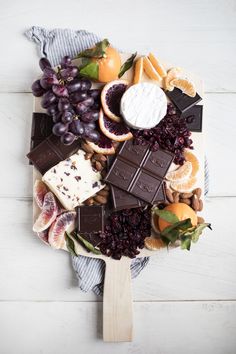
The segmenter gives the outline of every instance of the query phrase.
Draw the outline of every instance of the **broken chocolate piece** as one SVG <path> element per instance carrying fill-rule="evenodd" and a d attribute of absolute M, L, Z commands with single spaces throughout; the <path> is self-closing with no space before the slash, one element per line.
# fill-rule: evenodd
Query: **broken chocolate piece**
<path fill-rule="evenodd" d="M 187 112 L 182 113 L 181 117 L 182 119 L 182 117 L 186 119 L 186 123 L 189 130 L 193 132 L 202 132 L 202 124 L 203 106 L 201 105 L 196 105 L 185 111 Z"/>
<path fill-rule="evenodd" d="M 195 97 L 191 97 L 183 93 L 180 89 L 176 88 L 175 87 L 173 91 L 165 91 L 165 92 L 167 96 L 172 102 L 181 112 L 182 113 L 186 111 L 198 103 L 198 102 L 203 99 L 198 95 L 200 94 L 196 93 Z"/>
<path fill-rule="evenodd" d="M 77 209 L 77 221 L 78 233 L 85 234 L 85 233 L 100 232 L 104 232 L 104 207 L 102 206 L 78 206 Z"/>

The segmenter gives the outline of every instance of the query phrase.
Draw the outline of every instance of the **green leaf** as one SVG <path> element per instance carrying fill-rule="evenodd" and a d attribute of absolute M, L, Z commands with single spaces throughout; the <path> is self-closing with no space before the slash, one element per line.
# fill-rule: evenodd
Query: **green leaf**
<path fill-rule="evenodd" d="M 102 253 L 89 242 L 83 238 L 83 237 L 78 234 L 77 235 L 78 239 L 80 240 L 87 249 L 93 253 L 98 255 Z"/>
<path fill-rule="evenodd" d="M 67 232 L 65 232 L 65 237 L 67 248 L 70 253 L 75 256 L 77 256 L 76 252 L 75 251 L 74 241 L 70 234 Z"/>
<path fill-rule="evenodd" d="M 127 70 L 128 70 L 132 67 L 134 60 L 137 55 L 137 52 L 135 52 L 135 53 L 131 55 L 121 67 L 120 70 L 118 77 L 121 78 Z"/>
<path fill-rule="evenodd" d="M 191 239 L 192 238 L 186 237 L 182 239 L 181 242 L 181 249 L 185 249 L 190 250 L 191 246 Z"/>
<path fill-rule="evenodd" d="M 179 220 L 177 216 L 173 213 L 171 211 L 165 210 L 161 210 L 157 208 L 155 208 L 154 207 L 153 212 L 156 214 L 161 218 L 170 223 L 173 224 L 177 222 L 179 222 Z"/>
<path fill-rule="evenodd" d="M 191 219 L 189 218 L 184 220 L 176 222 L 174 224 L 167 227 L 160 233 L 164 236 L 165 236 L 174 231 L 179 230 L 179 232 L 186 230 L 192 227 Z"/>
<path fill-rule="evenodd" d="M 78 54 L 77 58 L 87 57 L 88 58 L 101 58 L 105 56 L 106 54 L 106 49 L 110 44 L 108 40 L 106 39 L 105 39 L 100 42 L 96 43 L 95 47 L 85 50 Z"/>
<path fill-rule="evenodd" d="M 94 62 L 90 61 L 81 68 L 80 67 L 80 71 L 79 71 L 81 75 L 87 77 L 91 79 L 97 80 L 98 79 L 98 75 L 99 67 L 97 62 Z"/>

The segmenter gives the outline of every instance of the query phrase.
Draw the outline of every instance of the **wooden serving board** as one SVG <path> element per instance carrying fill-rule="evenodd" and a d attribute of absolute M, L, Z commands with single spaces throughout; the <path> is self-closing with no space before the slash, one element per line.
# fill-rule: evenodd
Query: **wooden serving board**
<path fill-rule="evenodd" d="M 131 259 L 124 256 L 119 261 L 103 255 L 96 255 L 88 252 L 79 244 L 75 241 L 75 249 L 77 254 L 88 257 L 100 259 L 106 262 L 103 301 L 103 340 L 107 342 L 124 342 L 132 341 L 133 336 L 132 305 L 131 273 L 130 271 Z M 204 119 L 203 122 L 203 131 L 200 133 L 192 133 L 192 137 L 194 148 L 194 152 L 199 160 L 200 166 L 198 174 L 196 187 L 200 187 L 204 193 L 204 157 L 205 153 L 204 136 Z M 168 254 L 166 247 L 156 251 L 151 251 L 144 248 L 137 257 L 152 256 L 164 256 Z M 188 77 L 195 83 L 198 92 L 203 99 L 203 82 L 193 74 L 185 72 Z M 40 104 L 40 98 L 34 98 L 34 112 L 44 112 Z M 39 214 L 40 210 L 33 200 L 33 220 L 34 222 Z M 121 78 L 132 82 L 133 74 L 133 70 L 131 69 Z M 33 167 L 33 183 L 42 177 L 40 173 Z M 122 63 L 132 54 L 121 53 Z M 151 80 L 144 74 L 143 81 L 157 82 Z M 165 64 L 166 69 L 173 67 L 173 65 Z M 94 88 L 101 87 L 101 84 L 93 84 Z"/>

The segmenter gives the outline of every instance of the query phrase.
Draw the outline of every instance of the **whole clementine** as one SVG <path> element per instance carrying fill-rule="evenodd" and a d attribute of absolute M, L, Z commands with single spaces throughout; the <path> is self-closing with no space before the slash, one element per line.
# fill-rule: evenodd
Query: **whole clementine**
<path fill-rule="evenodd" d="M 165 207 L 164 210 L 167 210 L 171 212 L 177 216 L 179 220 L 180 221 L 185 220 L 189 218 L 191 219 L 192 226 L 196 226 L 197 224 L 197 215 L 193 209 L 186 204 L 184 203 L 172 203 Z M 172 225 L 171 224 L 160 217 L 159 216 L 158 221 L 159 230 L 162 231 L 168 226 Z"/>
<path fill-rule="evenodd" d="M 118 78 L 118 75 L 120 71 L 121 65 L 121 59 L 118 51 L 114 48 L 109 46 L 110 47 L 107 47 L 105 56 L 102 58 L 96 59 L 92 59 L 97 62 L 99 67 L 98 74 L 98 81 L 103 82 L 109 82 L 114 80 Z"/>

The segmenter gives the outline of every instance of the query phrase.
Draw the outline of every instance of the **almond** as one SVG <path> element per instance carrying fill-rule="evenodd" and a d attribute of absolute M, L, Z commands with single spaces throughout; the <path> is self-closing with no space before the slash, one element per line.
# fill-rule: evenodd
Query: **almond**
<path fill-rule="evenodd" d="M 194 210 L 194 211 L 198 211 L 199 209 L 199 202 L 198 198 L 196 194 L 194 194 L 192 198 L 192 202 L 191 205 Z"/>
<path fill-rule="evenodd" d="M 174 202 L 174 199 L 172 193 L 170 189 L 166 189 L 166 196 L 169 202 L 172 203 Z"/>
<path fill-rule="evenodd" d="M 81 146 L 84 151 L 88 153 L 94 153 L 94 152 L 91 146 L 83 142 Z"/>
<path fill-rule="evenodd" d="M 173 197 L 174 203 L 178 203 L 179 201 L 179 192 L 173 192 Z"/>
<path fill-rule="evenodd" d="M 203 202 L 200 198 L 199 201 L 199 206 L 198 211 L 202 211 L 203 207 Z"/>
<path fill-rule="evenodd" d="M 101 204 L 106 204 L 107 202 L 107 197 L 106 197 L 99 195 L 95 195 L 94 197 L 94 201 Z"/>
<path fill-rule="evenodd" d="M 94 202 L 93 198 L 89 198 L 83 202 L 85 203 L 84 204 L 87 206 L 89 206 L 93 205 Z"/>
<path fill-rule="evenodd" d="M 102 166 L 100 162 L 99 161 L 95 161 L 95 167 L 97 171 L 101 171 L 102 170 Z"/>
<path fill-rule="evenodd" d="M 104 189 L 101 190 L 96 194 L 99 195 L 106 197 L 109 195 L 109 191 Z"/>
<path fill-rule="evenodd" d="M 188 199 L 192 197 L 193 195 L 193 193 L 189 192 L 191 193 L 182 193 L 180 194 L 180 198 L 184 199 Z"/>
<path fill-rule="evenodd" d="M 103 162 L 101 161 L 106 162 L 107 160 L 107 159 L 105 155 L 101 154 L 94 154 L 94 159 L 100 162 Z"/>
<path fill-rule="evenodd" d="M 88 160 L 92 158 L 93 154 L 94 153 L 88 153 L 88 151 L 85 155 L 85 160 Z"/>
<path fill-rule="evenodd" d="M 202 192 L 201 188 L 197 188 L 193 190 L 193 194 L 197 195 L 197 196 L 199 200 L 202 194 Z"/>
<path fill-rule="evenodd" d="M 191 200 L 188 198 L 180 198 L 180 202 L 184 203 L 190 206 L 191 204 Z"/>
<path fill-rule="evenodd" d="M 203 218 L 199 216 L 198 215 L 197 222 L 199 224 L 201 224 L 205 222 L 204 218 Z"/>
<path fill-rule="evenodd" d="M 150 250 L 157 250 L 163 247 L 165 247 L 165 246 L 164 242 L 160 239 L 152 237 L 146 237 L 144 243 L 145 241 L 145 246 Z"/>

